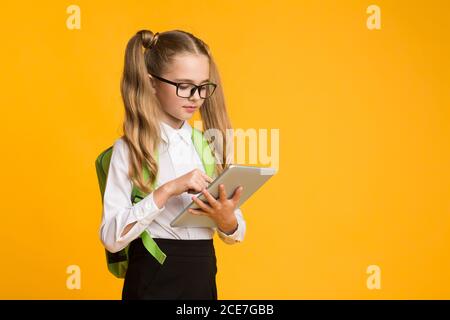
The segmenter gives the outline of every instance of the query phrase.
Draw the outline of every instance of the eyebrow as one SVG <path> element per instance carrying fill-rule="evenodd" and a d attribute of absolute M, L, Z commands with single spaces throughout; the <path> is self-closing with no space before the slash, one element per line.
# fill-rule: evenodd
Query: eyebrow
<path fill-rule="evenodd" d="M 182 79 L 178 78 L 174 80 L 177 81 L 185 81 L 194 83 L 194 80 L 188 79 Z M 209 82 L 210 80 L 210 79 L 205 79 L 207 80 L 204 80 L 200 83 Z"/>

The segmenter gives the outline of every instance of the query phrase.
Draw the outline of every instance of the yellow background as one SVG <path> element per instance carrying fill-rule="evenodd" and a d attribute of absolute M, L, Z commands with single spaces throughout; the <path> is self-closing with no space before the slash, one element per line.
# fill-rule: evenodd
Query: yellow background
<path fill-rule="evenodd" d="M 101 214 L 101 204 L 94 164 L 95 157 L 120 135 L 123 112 L 119 88 L 125 44 L 138 29 L 146 28 L 155 31 L 182 29 L 193 33 L 210 45 L 221 72 L 229 111 L 234 128 L 280 129 L 280 165 L 278 174 L 242 207 L 248 228 L 244 243 L 228 246 L 215 237 L 218 260 L 218 286 L 220 299 L 308 299 L 450 298 L 450 161 L 449 62 L 450 6 L 448 1 L 195 1 L 19 1 L 3 3 L 0 22 L 1 32 L 2 139 L 1 176 L 2 217 L 1 230 L 0 299 L 121 299 L 122 282 L 109 274 L 106 268 L 104 250 L 98 237 Z M 81 290 L 66 289 L 66 267 L 77 264 L 81 269 Z M 66 8 L 73 3 L 81 7 L 81 30 L 68 30 Z M 366 8 L 375 3 L 381 8 L 381 30 L 368 30 Z M 370 264 L 381 267 L 381 290 L 368 290 L 366 269 Z"/>

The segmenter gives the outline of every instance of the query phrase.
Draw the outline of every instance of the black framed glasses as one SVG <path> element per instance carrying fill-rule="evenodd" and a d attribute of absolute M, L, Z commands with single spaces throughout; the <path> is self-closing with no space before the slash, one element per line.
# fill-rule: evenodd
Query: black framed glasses
<path fill-rule="evenodd" d="M 209 98 L 214 92 L 218 84 L 211 83 L 207 83 L 203 84 L 197 86 L 197 85 L 191 83 L 179 82 L 179 83 L 171 81 L 155 75 L 153 74 L 149 74 L 159 80 L 175 86 L 176 86 L 176 92 L 177 96 L 184 98 L 189 98 L 194 95 L 196 90 L 198 90 L 200 98 L 205 99 Z"/>

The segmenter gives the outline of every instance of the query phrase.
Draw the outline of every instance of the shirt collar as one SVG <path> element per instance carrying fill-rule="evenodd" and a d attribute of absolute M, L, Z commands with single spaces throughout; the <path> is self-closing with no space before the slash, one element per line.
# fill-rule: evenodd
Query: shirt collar
<path fill-rule="evenodd" d="M 193 130 L 189 123 L 185 120 L 183 124 L 180 129 L 175 129 L 163 121 L 160 121 L 161 135 L 162 140 L 166 143 L 172 142 L 176 137 L 175 135 L 179 134 L 184 142 L 188 144 L 192 143 L 191 142 L 192 136 L 192 130 Z"/>

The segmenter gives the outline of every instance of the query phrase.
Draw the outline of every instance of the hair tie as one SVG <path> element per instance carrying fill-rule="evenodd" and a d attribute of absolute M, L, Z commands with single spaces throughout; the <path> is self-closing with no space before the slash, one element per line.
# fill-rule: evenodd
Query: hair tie
<path fill-rule="evenodd" d="M 153 48 L 156 44 L 158 40 L 159 36 L 159 34 L 157 31 L 153 36 L 153 37 L 150 43 L 147 48 L 148 49 L 149 49 Z"/>

